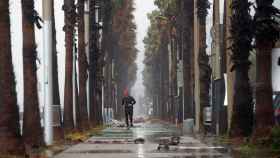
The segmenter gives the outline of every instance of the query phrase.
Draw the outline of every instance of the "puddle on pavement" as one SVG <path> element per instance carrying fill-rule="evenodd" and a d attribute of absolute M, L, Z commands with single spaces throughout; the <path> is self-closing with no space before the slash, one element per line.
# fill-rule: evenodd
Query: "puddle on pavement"
<path fill-rule="evenodd" d="M 225 157 L 221 155 L 222 156 L 213 156 L 215 155 L 207 156 L 199 155 L 197 156 L 179 156 L 169 157 L 172 158 L 225 158 Z"/>
<path fill-rule="evenodd" d="M 70 151 L 66 153 L 82 154 L 104 154 L 102 153 L 106 154 L 111 153 L 117 153 L 115 154 L 122 153 L 136 153 L 131 150 L 85 150 L 83 151 Z"/>
<path fill-rule="evenodd" d="M 132 140 L 99 140 L 101 141 L 97 140 L 95 141 L 87 141 L 86 144 L 134 144 L 134 141 Z"/>
<path fill-rule="evenodd" d="M 175 148 L 171 148 L 168 150 L 163 149 L 161 150 L 153 150 L 148 153 L 183 153 L 181 154 L 186 153 L 219 153 L 216 150 L 212 149 L 183 149 Z"/>

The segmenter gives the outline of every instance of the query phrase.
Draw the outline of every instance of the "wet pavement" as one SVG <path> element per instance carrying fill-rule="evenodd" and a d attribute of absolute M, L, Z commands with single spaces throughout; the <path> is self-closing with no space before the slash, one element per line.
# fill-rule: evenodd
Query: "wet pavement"
<path fill-rule="evenodd" d="M 103 130 L 102 134 L 93 137 L 89 139 L 85 142 L 74 146 L 55 156 L 54 158 L 233 158 L 229 155 L 229 151 L 225 147 L 217 146 L 207 145 L 196 139 L 190 136 L 182 136 L 181 131 L 175 127 L 168 124 L 158 124 L 146 123 L 144 124 L 139 124 L 134 127 L 129 129 L 125 128 L 108 128 Z M 171 143 L 170 138 L 178 138 L 180 135 L 180 143 L 177 145 L 170 145 Z"/>

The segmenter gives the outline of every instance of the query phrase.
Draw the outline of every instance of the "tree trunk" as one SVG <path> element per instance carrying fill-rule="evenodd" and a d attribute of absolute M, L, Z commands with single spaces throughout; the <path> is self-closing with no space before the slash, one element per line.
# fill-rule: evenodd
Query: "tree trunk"
<path fill-rule="evenodd" d="M 227 113 L 228 111 L 228 133 L 230 133 L 231 124 L 232 120 L 233 102 L 234 84 L 233 86 L 234 80 L 234 75 L 235 75 L 234 71 L 231 71 L 232 63 L 231 57 L 232 51 L 233 50 L 228 49 L 232 44 L 231 34 L 230 29 L 232 24 L 231 23 L 232 7 L 231 9 L 232 0 L 227 0 L 229 1 L 225 1 L 225 5 L 224 5 L 226 9 L 225 16 L 225 21 L 224 26 L 225 30 L 224 41 L 225 54 L 226 62 L 227 86 L 227 98 L 226 98 L 228 103 L 227 108 L 228 108 Z"/>
<path fill-rule="evenodd" d="M 170 100 L 171 117 L 172 117 L 171 120 L 174 124 L 176 121 L 176 117 L 177 109 L 176 98 L 175 98 L 177 95 L 177 61 L 177 42 L 175 32 L 173 32 L 175 29 L 174 25 L 171 30 L 171 48 L 171 66 L 170 86 L 171 102 Z"/>
<path fill-rule="evenodd" d="M 233 0 L 232 5 L 233 12 L 231 20 L 231 28 L 232 42 L 233 42 L 231 47 L 233 52 L 232 57 L 233 64 L 232 70 L 235 70 L 233 107 L 232 121 L 230 134 L 234 137 L 239 137 L 248 136 L 252 133 L 253 119 L 253 111 L 252 94 L 249 79 L 248 72 L 250 68 L 250 63 L 249 58 L 250 52 L 252 49 L 251 45 L 253 36 L 251 28 L 252 24 L 252 20 L 250 15 L 248 11 L 250 6 L 248 1 L 242 0 Z"/>
<path fill-rule="evenodd" d="M 37 55 L 35 39 L 34 24 L 34 0 L 22 0 L 22 16 L 23 44 L 23 67 L 24 73 L 23 71 L 24 83 L 24 107 L 23 130 L 23 137 L 25 144 L 29 147 L 39 147 L 44 145 L 42 128 L 40 123 L 41 121 L 39 106 L 38 96 L 37 83 L 37 78 L 36 69 L 37 71 L 36 62 Z"/>
<path fill-rule="evenodd" d="M 168 80 L 169 76 L 168 77 L 169 72 L 169 68 L 168 53 L 168 41 L 169 43 L 167 28 L 162 28 L 160 37 L 161 43 L 159 50 L 160 60 L 161 79 L 161 92 L 160 90 L 161 95 L 160 100 L 161 98 L 161 105 L 160 103 L 161 109 L 161 118 L 166 121 L 168 120 L 168 105 L 169 97 L 168 93 L 169 88 L 169 84 Z"/>
<path fill-rule="evenodd" d="M 79 58 L 78 56 L 79 64 L 79 102 L 78 107 L 80 110 L 80 115 L 81 122 L 78 122 L 78 128 L 82 130 L 84 129 L 88 129 L 89 127 L 88 120 L 87 101 L 86 80 L 87 82 L 87 67 L 88 69 L 87 57 L 85 51 L 85 40 L 84 13 L 84 7 L 85 1 L 83 0 L 79 0 L 78 3 L 78 14 L 79 18 L 78 25 L 78 50 Z"/>
<path fill-rule="evenodd" d="M 64 28 L 65 34 L 66 55 L 65 68 L 65 75 L 64 104 L 64 128 L 65 132 L 69 132 L 74 129 L 73 114 L 73 78 L 72 80 L 73 74 L 73 45 L 74 31 L 75 17 L 76 19 L 74 0 L 64 0 L 64 4 L 63 8 L 65 13 L 65 24 Z"/>
<path fill-rule="evenodd" d="M 203 119 L 204 121 L 203 115 L 203 111 L 205 107 L 209 107 L 210 106 L 209 95 L 211 76 L 211 69 L 209 65 L 209 58 L 206 52 L 207 45 L 206 44 L 206 17 L 208 13 L 209 4 L 208 0 L 198 0 L 197 2 L 198 16 L 198 21 L 199 43 L 199 53 L 198 57 L 199 71 L 199 79 L 200 95 L 199 93 L 200 99 L 200 108 L 199 112 L 200 118 L 200 127 L 199 131 L 202 133 L 204 132 L 204 128 Z"/>
<path fill-rule="evenodd" d="M 102 112 L 103 99 L 101 98 L 103 97 L 102 88 L 104 83 L 103 78 L 103 66 L 105 61 L 104 60 L 104 53 L 106 52 L 101 52 L 102 47 L 101 45 L 102 43 L 100 42 L 101 36 L 100 32 L 98 32 L 102 29 L 102 32 L 104 32 L 103 29 L 103 25 L 102 28 L 99 26 L 100 24 L 100 17 L 104 15 L 100 15 L 100 10 L 104 9 L 102 5 L 100 4 L 104 2 L 99 1 L 101 0 L 96 0 L 96 5 L 99 6 L 98 13 L 99 11 L 98 16 L 100 16 L 96 18 L 96 23 L 95 28 L 94 28 L 96 32 L 95 34 L 97 41 L 95 49 L 96 60 L 97 62 L 95 63 L 96 71 L 96 84 L 95 82 L 96 97 L 97 105 L 96 103 L 97 109 L 97 113 L 96 117 L 97 123 L 98 125 L 102 125 L 103 121 Z M 105 38 L 107 37 L 102 37 Z"/>
<path fill-rule="evenodd" d="M 104 107 L 107 108 L 113 108 L 113 104 L 112 99 L 113 98 L 112 93 L 112 53 L 112 47 L 110 44 L 112 37 L 112 30 L 111 26 L 112 22 L 112 4 L 111 0 L 105 0 L 103 3 L 104 8 L 103 23 L 103 30 L 101 48 L 103 53 L 105 57 L 105 61 L 106 65 L 105 64 L 104 89 Z"/>
<path fill-rule="evenodd" d="M 199 56 L 198 60 L 199 60 L 200 87 L 200 114 L 201 132 L 205 131 L 204 130 L 203 119 L 204 121 L 203 115 L 203 111 L 205 107 L 209 107 L 210 105 L 209 95 L 210 85 L 211 69 L 209 65 L 209 59 L 207 54 L 206 53 L 206 27 L 205 22 L 204 24 L 200 24 L 199 27 L 200 37 L 199 37 L 201 44 L 200 42 Z"/>
<path fill-rule="evenodd" d="M 56 36 L 55 18 L 54 1 L 55 0 L 51 0 L 52 6 L 51 4 L 52 10 L 51 14 L 52 14 L 51 18 L 52 24 L 52 46 L 52 60 L 53 58 L 52 67 L 52 72 L 53 90 L 53 105 L 57 105 L 59 107 L 57 107 L 58 109 L 54 111 L 54 115 L 56 115 L 59 120 L 53 120 L 56 122 L 60 122 L 60 125 L 55 127 L 54 128 L 54 139 L 57 140 L 61 140 L 64 138 L 62 126 L 62 118 L 60 98 L 59 90 L 58 67 L 57 58 L 57 54 L 56 43 L 57 45 Z"/>
<path fill-rule="evenodd" d="M 56 46 L 57 44 L 56 35 L 55 18 L 54 4 L 54 0 L 50 0 L 52 4 L 52 33 L 53 37 L 52 42 L 53 42 L 52 46 L 52 54 L 53 64 L 52 69 L 53 75 L 52 73 L 53 81 L 53 105 L 60 105 L 60 99 L 59 88 L 58 73 L 58 69 L 57 52 Z"/>
<path fill-rule="evenodd" d="M 271 133 L 271 129 L 274 125 L 274 112 L 272 102 L 272 90 L 271 67 L 271 57 L 272 49 L 275 45 L 279 38 L 279 23 L 277 19 L 279 15 L 279 10 L 273 6 L 273 0 L 256 0 L 257 4 L 254 24 L 256 29 L 255 35 L 256 37 L 256 62 L 257 66 L 256 83 L 256 126 L 253 137 L 253 141 L 257 141 L 270 135 Z"/>
<path fill-rule="evenodd" d="M 10 28 L 9 5 L 9 1 L 8 0 L 4 1 L 0 1 L 0 61 L 0 117 L 1 115 L 0 124 L 0 155 L 9 154 L 22 154 L 24 151 L 23 145 L 21 139 L 20 133 L 19 114 L 19 110 L 17 104 L 17 99 L 15 77 L 13 71 L 12 57 L 11 52 L 11 45 Z"/>
<path fill-rule="evenodd" d="M 192 0 L 188 1 L 183 1 L 182 4 L 183 10 L 182 8 L 183 14 L 183 25 L 182 29 L 183 33 L 183 44 L 182 42 L 183 48 L 183 68 L 184 88 L 183 92 L 184 94 L 184 118 L 182 119 L 187 119 L 194 118 L 194 75 L 193 77 L 194 69 L 194 61 L 193 63 L 194 56 L 193 51 L 194 53 L 193 43 L 194 39 L 193 36 L 194 18 L 193 20 L 194 14 L 194 2 L 195 1 Z"/>
<path fill-rule="evenodd" d="M 253 138 L 255 140 L 266 137 L 270 132 L 270 131 L 274 124 L 274 112 L 272 104 L 272 87 L 271 82 L 272 84 L 271 75 L 271 54 L 273 46 L 272 43 L 268 42 L 261 41 L 257 41 L 257 46 L 256 50 L 257 50 L 256 56 L 257 62 L 256 60 L 257 68 L 256 89 L 256 125 Z"/>
<path fill-rule="evenodd" d="M 89 17 L 90 17 L 89 21 L 90 29 L 89 34 L 90 38 L 89 45 L 89 94 L 90 100 L 89 98 L 90 106 L 90 123 L 93 127 L 97 125 L 97 111 L 96 84 L 96 73 L 97 53 L 97 48 L 98 50 L 97 41 L 98 43 L 97 38 L 96 22 L 95 7 L 96 0 L 89 0 Z"/>
<path fill-rule="evenodd" d="M 184 71 L 187 71 L 187 69 L 183 69 L 183 72 L 180 72 L 181 71 L 182 71 L 178 63 L 182 61 L 183 51 L 183 38 L 186 36 L 183 36 L 184 20 L 184 15 L 188 10 L 183 8 L 186 5 L 182 4 L 182 0 L 177 0 L 178 12 L 177 24 L 176 28 L 177 34 L 177 43 L 178 53 L 177 62 L 178 62 L 176 66 L 177 67 L 177 71 L 180 73 L 183 73 L 183 78 L 188 74 L 190 73 L 185 73 Z M 182 124 L 184 119 L 183 117 L 184 115 L 184 110 L 183 105 L 184 107 L 183 101 L 184 97 L 183 94 L 184 84 L 189 84 L 188 83 L 190 82 L 185 82 L 185 79 L 183 79 L 183 84 L 178 82 L 179 81 L 182 79 L 178 78 L 177 81 L 178 90 L 177 88 L 178 96 L 178 103 L 177 101 L 178 107 L 178 114 L 177 119 L 178 117 L 178 123 Z M 192 99 L 192 95 L 190 95 L 191 97 Z M 178 75 L 179 76 L 181 74 L 178 74 Z M 187 89 L 190 90 L 192 89 Z"/>

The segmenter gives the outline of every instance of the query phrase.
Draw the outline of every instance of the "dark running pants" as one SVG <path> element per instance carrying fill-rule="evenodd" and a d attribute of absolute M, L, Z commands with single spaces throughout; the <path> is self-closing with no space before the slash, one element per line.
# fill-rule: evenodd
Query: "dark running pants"
<path fill-rule="evenodd" d="M 130 126 L 133 126 L 133 107 L 125 107 L 125 114 L 126 124 L 128 128 L 129 126 L 129 120 L 130 122 Z"/>

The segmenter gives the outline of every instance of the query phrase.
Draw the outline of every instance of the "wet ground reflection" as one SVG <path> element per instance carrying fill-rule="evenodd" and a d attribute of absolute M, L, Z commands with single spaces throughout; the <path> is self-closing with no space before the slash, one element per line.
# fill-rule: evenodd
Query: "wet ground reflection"
<path fill-rule="evenodd" d="M 222 146 L 218 144 L 209 142 L 206 144 L 190 136 L 182 136 L 181 131 L 177 128 L 175 126 L 171 126 L 167 124 L 152 124 L 147 123 L 145 124 L 139 124 L 137 127 L 129 129 L 123 128 L 109 128 L 105 129 L 101 135 L 95 136 L 87 141 L 72 148 L 54 158 L 113 158 L 270 158 L 268 157 L 256 157 L 252 156 L 242 157 L 236 153 L 233 152 L 230 148 Z M 168 142 L 170 138 L 176 136 L 180 136 L 180 143 L 177 145 L 168 145 L 168 148 L 160 150 L 158 150 L 159 144 L 163 142 Z M 135 139 L 144 140 L 142 143 L 135 143 Z"/>

